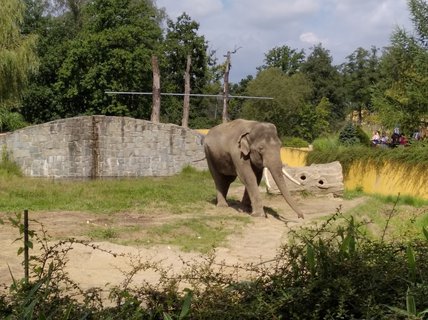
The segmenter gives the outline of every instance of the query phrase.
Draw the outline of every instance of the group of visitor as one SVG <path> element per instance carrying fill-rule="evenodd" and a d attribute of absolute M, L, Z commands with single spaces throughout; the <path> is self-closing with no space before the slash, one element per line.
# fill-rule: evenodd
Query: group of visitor
<path fill-rule="evenodd" d="M 409 145 L 409 140 L 405 134 L 400 132 L 398 128 L 394 128 L 394 130 L 390 138 L 385 132 L 380 133 L 379 131 L 375 131 L 371 139 L 372 145 L 372 146 L 379 147 L 388 147 L 393 148 L 401 146 L 403 147 Z M 412 137 L 412 139 L 417 140 L 421 139 L 420 138 L 420 134 L 415 133 Z"/>

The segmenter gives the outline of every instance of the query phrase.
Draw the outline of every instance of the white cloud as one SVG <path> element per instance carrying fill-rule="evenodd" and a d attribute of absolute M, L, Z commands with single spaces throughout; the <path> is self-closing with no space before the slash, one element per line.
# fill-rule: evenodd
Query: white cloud
<path fill-rule="evenodd" d="M 221 12 L 223 8 L 223 2 L 220 0 L 157 0 L 156 2 L 158 7 L 165 7 L 168 14 L 173 18 L 178 16 L 185 12 L 190 15 L 194 19 L 201 19 L 213 14 Z"/>
<path fill-rule="evenodd" d="M 322 43 L 325 48 L 328 44 L 328 40 L 319 38 L 315 33 L 311 32 L 304 32 L 306 33 L 302 33 L 299 37 L 300 41 L 301 41 L 310 45 L 316 45 L 320 43 Z"/>

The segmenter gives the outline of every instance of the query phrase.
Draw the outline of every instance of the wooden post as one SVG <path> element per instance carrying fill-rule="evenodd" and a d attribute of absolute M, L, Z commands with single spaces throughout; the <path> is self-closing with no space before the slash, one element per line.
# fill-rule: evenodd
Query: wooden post
<path fill-rule="evenodd" d="M 158 60 L 156 56 L 152 56 L 153 83 L 152 102 L 152 108 L 151 121 L 157 123 L 161 122 L 160 121 L 160 102 L 161 98 L 160 85 L 160 73 L 159 69 Z"/>
<path fill-rule="evenodd" d="M 229 79 L 230 65 L 231 53 L 232 52 L 228 51 L 226 57 L 226 63 L 224 76 L 223 93 L 223 105 L 222 122 L 225 123 L 228 121 L 228 107 L 229 87 Z"/>
<path fill-rule="evenodd" d="M 28 213 L 28 209 L 24 210 L 24 275 L 25 283 L 28 284 L 29 282 L 29 230 Z"/>
<path fill-rule="evenodd" d="M 187 61 L 185 75 L 185 85 L 184 92 L 183 111 L 182 126 L 186 128 L 188 127 L 188 123 L 190 106 L 190 93 L 191 89 L 190 88 L 190 75 L 191 59 L 191 55 L 187 55 Z"/>

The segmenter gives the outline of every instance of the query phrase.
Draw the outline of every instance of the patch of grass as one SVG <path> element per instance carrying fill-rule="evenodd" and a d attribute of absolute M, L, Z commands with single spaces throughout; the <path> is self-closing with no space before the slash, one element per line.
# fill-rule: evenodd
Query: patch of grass
<path fill-rule="evenodd" d="M 147 236 L 139 239 L 139 242 L 144 245 L 150 244 L 151 245 L 161 244 L 177 246 L 184 251 L 196 251 L 204 253 L 208 252 L 225 241 L 226 237 L 232 233 L 239 232 L 243 226 L 251 221 L 250 217 L 246 216 L 215 216 L 205 217 L 194 217 L 189 219 L 176 221 L 152 228 L 148 231 Z"/>
<path fill-rule="evenodd" d="M 110 240 L 114 239 L 118 237 L 118 232 L 115 228 L 109 227 L 104 228 L 102 227 L 94 227 L 89 233 L 88 231 L 88 236 L 95 240 Z"/>
<path fill-rule="evenodd" d="M 58 210 L 85 211 L 99 213 L 111 213 L 123 211 L 128 211 L 145 213 L 150 211 L 154 208 L 167 210 L 174 213 L 179 213 L 193 211 L 203 208 L 210 201 L 215 198 L 215 189 L 209 172 L 201 172 L 191 169 L 186 169 L 181 173 L 173 177 L 155 178 L 145 178 L 84 181 L 35 179 L 14 176 L 10 177 L 0 176 L 0 211 L 7 212 L 19 212 L 25 209 L 32 211 L 51 211 Z"/>
<path fill-rule="evenodd" d="M 397 200 L 397 196 L 393 196 L 389 195 L 390 196 L 377 195 L 373 195 L 381 201 L 388 204 L 392 204 L 396 202 L 401 205 L 407 205 L 415 207 L 420 207 L 428 205 L 428 200 L 426 200 L 419 198 L 414 197 L 405 195 L 400 195 Z"/>
<path fill-rule="evenodd" d="M 360 186 L 352 190 L 345 189 L 343 196 L 343 198 L 349 200 L 357 198 L 365 195 L 364 192 L 363 188 Z"/>
<path fill-rule="evenodd" d="M 422 238 L 422 228 L 428 226 L 428 207 L 426 203 L 418 208 L 412 205 L 409 205 L 404 201 L 390 199 L 389 197 L 376 196 L 372 196 L 365 202 L 347 212 L 344 216 L 354 216 L 356 221 L 358 221 L 365 226 L 363 229 L 370 238 L 378 240 L 383 237 L 386 239 L 395 240 L 406 238 L 410 239 L 417 238 Z"/>

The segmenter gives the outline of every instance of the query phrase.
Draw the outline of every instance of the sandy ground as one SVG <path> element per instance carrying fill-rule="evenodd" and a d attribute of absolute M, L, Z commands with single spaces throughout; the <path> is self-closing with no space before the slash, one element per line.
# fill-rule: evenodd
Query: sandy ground
<path fill-rule="evenodd" d="M 351 200 L 344 200 L 340 198 L 325 197 L 319 198 L 315 197 L 298 199 L 298 204 L 305 214 L 305 220 L 297 219 L 297 215 L 290 209 L 281 196 L 269 196 L 263 194 L 265 207 L 273 209 L 279 215 L 270 215 L 266 218 L 252 218 L 252 222 L 245 227 L 240 233 L 231 235 L 223 246 L 216 248 L 216 261 L 232 264 L 256 263 L 274 258 L 278 249 L 284 242 L 287 234 L 291 228 L 298 228 L 302 225 L 310 223 L 317 218 L 334 213 L 338 207 L 344 212 L 363 202 L 363 198 Z M 104 250 L 96 250 L 80 244 L 75 244 L 72 250 L 68 252 L 67 270 L 71 278 L 75 281 L 84 289 L 95 287 L 104 288 L 108 285 L 115 285 L 121 283 L 124 279 L 123 273 L 131 269 L 131 261 L 139 258 L 145 261 L 158 261 L 169 270 L 178 273 L 182 270 L 186 261 L 195 261 L 203 259 L 199 253 L 182 252 L 174 247 L 158 245 L 150 248 L 131 246 L 125 246 L 107 242 L 92 242 Z M 56 239 L 75 237 L 85 239 L 82 235 L 91 224 L 105 223 L 99 215 L 82 212 L 46 212 L 42 213 L 32 212 L 30 218 L 35 219 L 43 224 L 49 235 Z M 6 223 L 0 226 L 0 284 L 11 284 L 11 272 L 17 278 L 23 277 L 22 256 L 17 255 L 18 248 L 22 245 L 21 241 L 13 241 L 20 236 L 17 230 Z M 161 220 L 155 216 L 143 216 L 126 212 L 108 216 L 108 223 L 144 225 L 164 223 L 168 221 L 168 214 L 162 214 Z M 209 214 L 224 213 L 232 215 L 241 215 L 245 214 L 235 207 L 223 208 L 217 208 L 210 203 L 208 210 Z M 153 271 L 141 271 L 134 278 L 135 282 L 143 281 L 154 282 L 158 280 L 159 275 Z M 243 189 L 237 188 L 233 192 L 240 193 Z M 30 254 L 36 254 L 39 249 L 35 248 Z M 1 218 L 5 219 L 5 214 L 0 214 Z M 110 253 L 116 253 L 115 257 Z"/>

